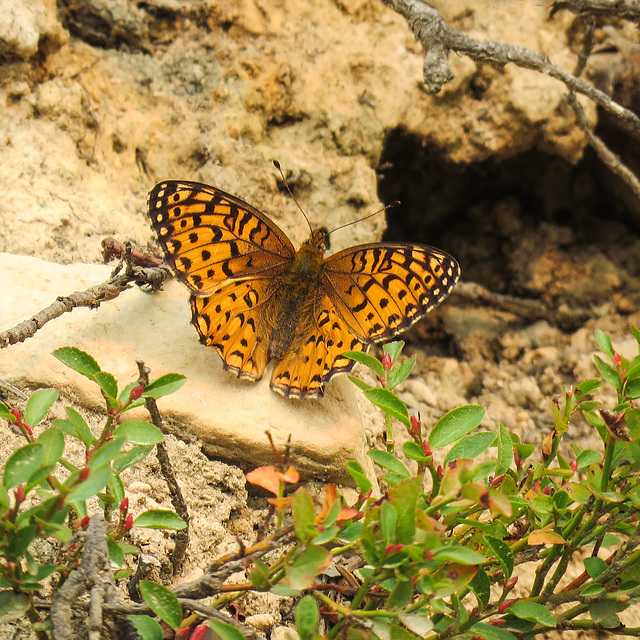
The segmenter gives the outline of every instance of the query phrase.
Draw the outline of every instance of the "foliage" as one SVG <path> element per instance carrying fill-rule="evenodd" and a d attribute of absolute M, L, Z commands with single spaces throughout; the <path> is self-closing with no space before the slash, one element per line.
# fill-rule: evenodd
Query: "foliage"
<path fill-rule="evenodd" d="M 38 389 L 30 395 L 23 413 L 0 402 L 0 417 L 8 421 L 23 437 L 26 444 L 12 452 L 3 468 L 0 489 L 0 618 L 26 614 L 35 627 L 42 632 L 44 620 L 35 605 L 35 599 L 52 580 L 58 590 L 79 565 L 82 549 L 80 532 L 85 531 L 89 523 L 88 502 L 97 497 L 104 517 L 110 524 L 108 547 L 111 562 L 121 568 L 126 554 L 137 553 L 138 549 L 125 541 L 132 527 L 179 529 L 185 524 L 173 511 L 149 510 L 134 517 L 129 511 L 125 487 L 121 477 L 123 471 L 144 459 L 163 436 L 160 430 L 150 423 L 126 419 L 126 412 L 145 403 L 145 399 L 173 393 L 184 382 L 184 376 L 167 374 L 145 386 L 134 382 L 127 385 L 120 391 L 113 375 L 103 371 L 91 356 L 74 347 L 64 347 L 53 353 L 62 362 L 98 385 L 105 403 L 106 415 L 98 437 L 94 435 L 83 417 L 74 408 L 66 407 L 66 419 L 52 419 L 49 426 L 44 426 L 45 417 L 59 396 L 53 389 Z M 38 540 L 58 541 L 58 556 L 53 563 L 41 562 L 33 549 Z M 79 442 L 84 450 L 85 465 L 79 467 L 64 457 L 69 439 Z M 118 577 L 128 576 L 128 571 L 120 571 Z"/>
<path fill-rule="evenodd" d="M 640 629 L 625 627 L 618 616 L 640 599 L 640 445 L 640 410 L 634 406 L 640 396 L 640 355 L 629 361 L 616 352 L 607 334 L 596 332 L 602 355 L 595 356 L 596 367 L 617 398 L 606 408 L 595 396 L 604 397 L 601 379 L 586 380 L 549 402 L 553 426 L 538 445 L 523 443 L 501 423 L 494 430 L 483 426 L 484 408 L 472 404 L 452 410 L 427 429 L 393 391 L 410 373 L 415 360 L 401 358 L 402 343 L 387 344 L 381 361 L 362 353 L 350 354 L 371 369 L 381 382 L 378 388 L 353 380 L 387 416 L 387 449 L 368 452 L 380 469 L 384 488 L 380 493 L 356 461 L 347 466 L 360 493 L 355 505 L 347 506 L 334 485 L 327 484 L 320 503 L 303 487 L 290 491 L 300 481 L 296 468 L 276 454 L 277 466 L 260 467 L 247 475 L 248 481 L 271 492 L 268 515 L 255 544 L 214 563 L 225 579 L 239 560 L 248 568 L 249 582 L 223 585 L 212 572 L 199 595 L 218 596 L 195 611 L 170 588 L 143 580 L 138 587 L 151 615 L 130 615 L 130 619 L 144 638 L 163 638 L 173 629 L 174 637 L 240 639 L 251 633 L 218 611 L 248 591 L 265 591 L 298 598 L 294 614 L 296 630 L 302 639 L 338 638 L 508 640 L 531 638 L 555 630 L 591 629 L 617 636 L 639 636 Z M 79 556 L 73 554 L 62 564 L 40 565 L 29 548 L 35 537 L 54 537 L 64 543 L 71 539 L 70 515 L 85 518 L 87 498 L 99 494 L 105 512 L 125 495 L 118 473 L 143 457 L 130 452 L 154 444 L 149 424 L 120 422 L 123 413 L 149 396 L 180 382 L 166 376 L 136 392 L 131 385 L 116 396 L 115 380 L 71 349 L 61 358 L 101 386 L 108 411 L 102 434 L 95 439 L 82 419 L 73 411 L 34 438 L 33 427 L 41 422 L 56 396 L 49 390 L 34 392 L 22 417 L 2 404 L 2 416 L 21 429 L 27 441 L 5 464 L 0 500 L 2 525 L 0 613 L 30 611 L 30 597 L 53 572 L 63 581 Z M 583 450 L 570 440 L 573 425 L 584 418 L 602 441 L 602 450 Z M 62 461 L 64 435 L 81 440 L 87 449 L 87 472 Z M 121 513 L 109 536 L 120 565 L 126 549 L 120 548 L 126 529 Z M 394 449 L 393 430 L 400 424 L 410 436 L 400 454 Z M 518 584 L 518 567 L 526 562 L 536 563 L 534 579 Z M 149 526 L 168 523 L 146 513 L 134 521 Z M 563 578 L 570 564 L 582 568 L 571 582 Z M 340 579 L 331 578 L 331 566 L 340 567 Z M 640 332 L 632 326 L 632 332 L 640 347 Z M 68 474 L 61 481 L 59 468 Z M 134 445 L 124 453 L 125 442 Z"/>

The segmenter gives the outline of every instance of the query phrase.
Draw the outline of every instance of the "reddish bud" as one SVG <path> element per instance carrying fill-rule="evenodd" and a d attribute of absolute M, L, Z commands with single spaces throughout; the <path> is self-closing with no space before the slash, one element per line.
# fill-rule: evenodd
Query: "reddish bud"
<path fill-rule="evenodd" d="M 505 625 L 506 624 L 506 620 L 499 618 L 494 618 L 489 620 L 489 624 L 493 626 L 500 627 Z"/>
<path fill-rule="evenodd" d="M 502 614 L 508 607 L 516 601 L 515 599 L 509 599 L 511 600 L 506 600 L 499 605 L 498 609 L 498 613 Z"/>
<path fill-rule="evenodd" d="M 79 480 L 82 481 L 87 480 L 90 475 L 90 469 L 87 465 L 86 467 L 82 468 L 79 473 Z"/>
<path fill-rule="evenodd" d="M 11 412 L 11 413 L 14 417 L 17 425 L 21 425 L 22 423 L 22 419 L 21 415 L 17 409 L 13 408 L 12 407 Z"/>
<path fill-rule="evenodd" d="M 443 465 L 438 465 L 437 470 L 437 474 L 439 478 L 442 478 L 444 474 L 444 470 L 442 466 Z"/>
<path fill-rule="evenodd" d="M 126 531 L 128 531 L 132 528 L 133 524 L 133 517 L 130 513 L 126 518 L 124 527 Z"/>
<path fill-rule="evenodd" d="M 178 629 L 174 635 L 178 638 L 185 638 L 185 639 L 189 638 L 190 634 L 191 631 L 189 627 L 183 627 L 185 628 Z"/>
<path fill-rule="evenodd" d="M 21 426 L 26 431 L 29 436 L 33 436 L 33 431 L 32 429 L 27 423 L 23 422 Z"/>
<path fill-rule="evenodd" d="M 379 585 L 375 585 L 372 589 L 372 592 L 375 593 L 380 593 L 381 591 L 381 587 Z"/>
<path fill-rule="evenodd" d="M 86 516 L 82 518 L 80 522 L 80 526 L 82 529 L 86 529 L 88 526 L 90 520 L 90 516 Z"/>
<path fill-rule="evenodd" d="M 636 514 L 633 514 L 630 518 L 630 522 L 636 522 L 637 518 Z"/>
<path fill-rule="evenodd" d="M 472 638 L 472 640 L 484 640 L 486 639 L 482 636 L 477 635 L 473 635 Z"/>
<path fill-rule="evenodd" d="M 505 587 L 505 589 L 510 590 L 514 588 L 518 581 L 518 576 L 516 575 L 517 576 L 513 576 L 506 582 Z"/>
<path fill-rule="evenodd" d="M 197 626 L 190 637 L 190 640 L 204 640 L 210 628 L 208 625 L 204 625 Z"/>
<path fill-rule="evenodd" d="M 128 497 L 125 497 L 121 502 L 119 506 L 119 510 L 122 512 L 126 512 L 128 509 L 129 501 Z"/>
<path fill-rule="evenodd" d="M 570 462 L 570 466 L 573 471 L 576 472 L 578 468 L 578 464 L 576 459 L 574 459 Z"/>
<path fill-rule="evenodd" d="M 432 559 L 434 556 L 435 555 L 433 551 L 431 550 L 427 550 L 423 552 L 423 555 L 424 559 L 428 561 Z"/>
<path fill-rule="evenodd" d="M 385 549 L 385 553 L 389 554 L 398 552 L 402 549 L 404 545 L 402 544 L 391 544 L 393 545 L 388 545 Z"/>
<path fill-rule="evenodd" d="M 384 354 L 384 355 L 381 360 L 383 366 L 386 371 L 390 371 L 390 370 L 392 366 L 392 362 L 391 358 L 389 354 Z"/>
<path fill-rule="evenodd" d="M 613 357 L 613 362 L 616 367 L 619 367 L 621 364 L 622 360 L 620 354 L 616 352 Z"/>
<path fill-rule="evenodd" d="M 432 451 L 429 444 L 427 439 L 423 439 L 423 448 L 425 456 L 432 456 Z"/>
<path fill-rule="evenodd" d="M 543 490 L 542 493 L 549 496 L 551 488 L 550 486 L 546 486 Z"/>
<path fill-rule="evenodd" d="M 502 474 L 492 479 L 489 484 L 493 488 L 499 487 L 503 480 L 506 474 Z"/>
<path fill-rule="evenodd" d="M 21 484 L 16 487 L 15 492 L 15 499 L 17 504 L 21 503 L 24 500 L 25 496 L 24 486 L 25 485 Z"/>
<path fill-rule="evenodd" d="M 130 401 L 134 401 L 140 398 L 141 397 L 144 390 L 144 385 L 138 385 L 131 390 L 129 397 Z"/>
<path fill-rule="evenodd" d="M 411 431 L 412 436 L 417 436 L 420 432 L 420 428 L 421 426 L 420 415 L 418 411 L 416 415 L 412 414 L 410 417 Z"/>

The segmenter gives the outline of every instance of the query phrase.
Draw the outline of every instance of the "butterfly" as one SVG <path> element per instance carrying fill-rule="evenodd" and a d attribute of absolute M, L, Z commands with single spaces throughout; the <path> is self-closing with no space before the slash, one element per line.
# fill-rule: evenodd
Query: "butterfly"
<path fill-rule="evenodd" d="M 374 243 L 352 247 L 325 258 L 329 235 L 325 229 L 314 232 L 297 251 L 285 233 L 266 215 L 240 199 L 214 187 L 194 182 L 169 180 L 158 183 L 149 193 L 148 214 L 164 256 L 179 281 L 189 288 L 193 324 L 203 344 L 213 347 L 222 357 L 224 368 L 249 381 L 261 379 L 269 359 L 275 359 L 270 386 L 285 397 L 323 397 L 325 384 L 336 374 L 350 371 L 355 362 L 342 354 L 348 351 L 363 351 L 371 344 L 387 340 L 411 327 L 444 299 L 459 279 L 460 269 L 455 259 L 434 247 L 404 243 Z"/>

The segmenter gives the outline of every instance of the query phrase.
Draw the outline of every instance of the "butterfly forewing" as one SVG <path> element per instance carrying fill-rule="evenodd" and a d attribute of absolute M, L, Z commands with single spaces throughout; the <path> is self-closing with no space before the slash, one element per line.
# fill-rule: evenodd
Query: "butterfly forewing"
<path fill-rule="evenodd" d="M 372 343 L 388 339 L 407 329 L 433 309 L 448 295 L 459 278 L 460 271 L 457 262 L 446 253 L 432 247 L 400 243 L 375 243 L 355 247 L 339 252 L 325 261 L 324 278 L 325 288 L 338 313 L 357 337 L 365 343 Z"/>
<path fill-rule="evenodd" d="M 252 277 L 275 278 L 287 268 L 295 253 L 294 247 L 284 233 L 271 221 L 258 210 L 239 199 L 213 187 L 197 183 L 184 181 L 166 181 L 155 185 L 149 196 L 149 212 L 153 228 L 164 251 L 167 262 L 172 266 L 177 275 L 196 295 L 209 294 L 225 280 Z"/>

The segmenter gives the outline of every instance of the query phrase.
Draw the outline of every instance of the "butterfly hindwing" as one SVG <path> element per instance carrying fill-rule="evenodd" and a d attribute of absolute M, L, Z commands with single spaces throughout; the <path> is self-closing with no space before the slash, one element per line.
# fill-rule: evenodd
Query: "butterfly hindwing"
<path fill-rule="evenodd" d="M 274 365 L 270 387 L 285 397 L 323 397 L 324 387 L 335 374 L 351 371 L 356 362 L 341 355 L 346 351 L 363 351 L 365 347 L 352 333 L 347 325 L 339 316 L 330 300 L 323 292 L 319 290 L 313 315 L 300 341 L 292 347 L 286 355 Z"/>
<path fill-rule="evenodd" d="M 179 279 L 196 295 L 211 294 L 223 281 L 257 276 L 271 278 L 286 269 L 295 254 L 294 248 L 287 236 L 267 217 L 249 204 L 214 187 L 187 181 L 166 181 L 157 184 L 149 194 L 149 212 L 153 228 L 164 251 L 165 257 Z"/>
<path fill-rule="evenodd" d="M 346 249 L 325 260 L 323 284 L 338 313 L 356 337 L 368 344 L 389 339 L 408 328 L 434 308 L 448 295 L 459 278 L 460 271 L 457 262 L 444 252 L 429 246 L 399 243 L 375 243 Z"/>

